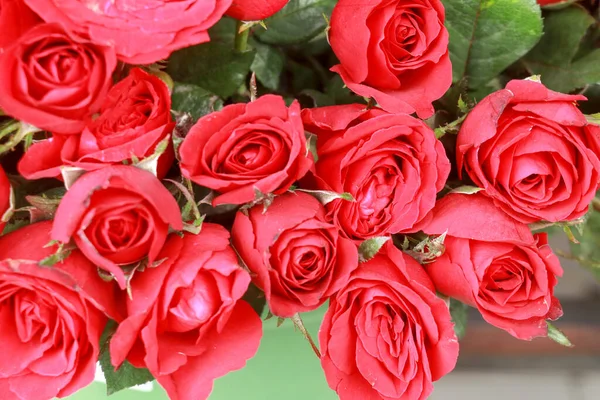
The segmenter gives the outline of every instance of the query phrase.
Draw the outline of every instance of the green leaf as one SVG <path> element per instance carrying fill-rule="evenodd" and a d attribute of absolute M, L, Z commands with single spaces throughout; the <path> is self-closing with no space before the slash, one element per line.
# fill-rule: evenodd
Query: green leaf
<path fill-rule="evenodd" d="M 500 73 L 507 67 L 527 53 L 537 42 L 542 34 L 542 21 L 540 9 L 535 0 L 447 0 L 443 2 L 446 10 L 446 26 L 450 35 L 450 55 L 453 67 L 453 78 L 456 83 L 466 77 L 469 88 L 476 88 L 486 84 Z"/>
<path fill-rule="evenodd" d="M 30 224 L 28 220 L 18 219 L 20 220 L 14 220 L 6 224 L 1 234 L 5 235 Z"/>
<path fill-rule="evenodd" d="M 325 30 L 327 26 L 327 22 L 323 15 L 329 16 L 336 4 L 336 0 L 290 0 L 288 4 L 280 11 L 273 16 L 265 20 L 268 29 L 256 32 L 260 40 L 265 43 L 285 45 L 296 44 L 309 41 Z"/>
<path fill-rule="evenodd" d="M 548 331 L 548 338 L 549 338 L 559 344 L 568 347 L 573 347 L 573 345 L 564 333 L 554 326 L 554 325 L 547 321 Z"/>
<path fill-rule="evenodd" d="M 216 95 L 196 85 L 191 84 L 175 83 L 172 93 L 172 109 L 181 113 L 188 113 L 196 120 L 201 117 L 221 109 L 223 106 L 223 101 Z"/>
<path fill-rule="evenodd" d="M 360 245 L 358 250 L 359 252 L 359 262 L 364 262 L 368 261 L 374 257 L 380 250 L 383 246 L 391 237 L 375 237 L 364 241 Z"/>
<path fill-rule="evenodd" d="M 250 43 L 256 50 L 256 55 L 250 69 L 256 73 L 256 77 L 260 83 L 270 90 L 277 90 L 279 86 L 281 75 L 283 71 L 285 58 L 282 52 L 278 48 L 261 43 L 255 40 Z"/>
<path fill-rule="evenodd" d="M 116 372 L 110 360 L 110 354 L 109 345 L 112 335 L 116 332 L 117 324 L 112 320 L 107 323 L 100 340 L 100 352 L 99 361 L 106 380 L 107 390 L 107 395 L 111 395 L 117 392 L 127 388 L 145 383 L 155 379 L 152 375 L 146 368 L 136 368 L 127 361 L 124 362 Z"/>
<path fill-rule="evenodd" d="M 167 71 L 175 81 L 197 85 L 223 98 L 227 98 L 234 94 L 246 80 L 255 57 L 255 51 L 251 50 L 241 53 L 234 50 L 235 22 L 228 18 L 224 18 L 209 31 L 211 38 L 210 42 L 186 48 L 173 53 L 169 59 Z"/>
<path fill-rule="evenodd" d="M 544 35 L 540 41 L 524 59 L 524 63 L 531 73 L 540 74 L 544 84 L 555 91 L 568 92 L 583 87 L 587 84 L 600 81 L 600 70 L 597 66 L 600 62 L 600 50 L 596 50 L 577 56 L 581 45 L 588 29 L 596 20 L 584 9 L 578 6 L 572 6 L 562 10 L 547 12 L 544 23 L 545 31 Z"/>
<path fill-rule="evenodd" d="M 346 192 L 344 193 L 338 193 L 330 191 L 320 190 L 294 189 L 295 191 L 299 191 L 307 193 L 318 199 L 323 205 L 325 205 L 337 199 L 340 199 L 348 201 L 354 202 L 355 200 L 351 194 Z"/>
<path fill-rule="evenodd" d="M 465 185 L 456 188 L 450 191 L 449 193 L 467 194 L 468 195 L 475 194 L 485 189 L 479 187 L 473 186 Z"/>
<path fill-rule="evenodd" d="M 587 269 L 600 281 L 600 212 L 593 210 L 589 214 L 589 216 L 583 227 L 582 234 L 572 233 L 580 244 L 570 242 L 571 255 L 565 255 L 557 250 L 558 255 L 566 256 L 575 260 L 582 266 Z"/>
<path fill-rule="evenodd" d="M 266 304 L 266 298 L 263 291 L 258 288 L 257 286 L 252 283 L 251 282 L 248 288 L 242 299 L 249 303 L 258 315 L 260 316 L 263 314 Z"/>
<path fill-rule="evenodd" d="M 466 332 L 467 325 L 468 319 L 468 313 L 469 307 L 465 304 L 455 299 L 450 298 L 449 310 L 454 324 L 454 329 L 459 341 L 465 336 Z"/>

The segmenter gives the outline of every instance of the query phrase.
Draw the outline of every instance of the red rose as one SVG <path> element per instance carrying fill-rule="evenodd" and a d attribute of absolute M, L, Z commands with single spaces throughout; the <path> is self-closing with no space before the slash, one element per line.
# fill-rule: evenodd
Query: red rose
<path fill-rule="evenodd" d="M 0 107 L 8 114 L 42 129 L 65 134 L 78 133 L 84 128 L 85 118 L 98 110 L 111 84 L 111 75 L 116 65 L 116 58 L 113 49 L 89 42 L 71 39 L 57 24 L 41 24 L 30 29 L 0 55 Z"/>
<path fill-rule="evenodd" d="M 315 310 L 347 282 L 350 274 L 358 265 L 358 251 L 353 241 L 342 237 L 335 225 L 325 222 L 325 209 L 315 198 L 305 193 L 298 192 L 276 197 L 265 213 L 262 206 L 256 206 L 249 211 L 247 215 L 238 211 L 232 230 L 232 243 L 246 266 L 256 275 L 255 282 L 264 291 L 270 309 L 273 314 L 283 317 L 292 317 L 295 313 Z"/>
<path fill-rule="evenodd" d="M 317 151 L 319 158 L 316 164 L 317 185 L 319 189 L 350 193 L 356 201 L 335 200 L 326 206 L 330 218 L 352 239 L 359 240 L 401 232 L 409 232 L 434 206 L 437 192 L 443 188 L 450 170 L 450 165 L 442 145 L 436 138 L 432 130 L 423 122 L 407 115 L 385 113 L 380 110 L 367 110 L 362 105 L 347 105 L 303 110 L 303 118 L 307 131 L 317 134 Z"/>
<path fill-rule="evenodd" d="M 211 392 L 214 379 L 243 367 L 246 361 L 256 353 L 262 333 L 261 319 L 247 302 L 241 300 L 250 282 L 250 275 L 239 266 L 236 254 L 229 245 L 229 234 L 223 227 L 205 222 L 199 235 L 185 233 L 183 237 L 171 235 L 159 257 L 166 260 L 157 267 L 147 269 L 132 280 L 131 287 L 132 297 L 127 300 L 128 318 L 120 324 L 110 343 L 112 364 L 118 366 L 127 358 L 133 365 L 148 368 L 165 389 L 171 400 L 206 399 Z"/>
<path fill-rule="evenodd" d="M 183 175 L 199 185 L 215 190 L 221 194 L 213 200 L 213 205 L 226 204 L 242 204 L 255 200 L 258 191 L 265 194 L 282 194 L 297 180 L 305 175 L 313 163 L 312 156 L 307 149 L 307 141 L 301 119 L 299 106 L 296 101 L 288 108 L 281 97 L 273 95 L 266 95 L 251 103 L 229 105 L 200 119 L 191 129 L 180 147 L 181 167 Z"/>
<path fill-rule="evenodd" d="M 577 219 L 585 214 L 600 182 L 600 127 L 587 123 L 585 116 L 577 109 L 575 101 L 587 99 L 579 95 L 568 95 L 550 91 L 539 82 L 524 80 L 512 80 L 504 89 L 491 94 L 479 103 L 470 113 L 461 128 L 457 141 L 457 159 L 459 171 L 464 166 L 468 175 L 476 185 L 485 189 L 482 193 L 492 198 L 497 206 L 521 222 L 528 223 L 541 220 L 556 222 Z"/>
<path fill-rule="evenodd" d="M 289 0 L 233 0 L 231 7 L 227 10 L 226 15 L 239 20 L 246 21 L 256 21 L 265 19 L 273 15 L 283 8 L 287 4 Z"/>
<path fill-rule="evenodd" d="M 170 227 L 176 230 L 182 230 L 182 220 L 178 204 L 170 193 L 152 173 L 132 166 L 119 165 L 108 167 L 84 174 L 71 187 L 61 201 L 55 215 L 52 232 L 52 239 L 65 243 L 73 239 L 80 250 L 94 263 L 114 276 L 121 288 L 125 288 L 125 276 L 119 265 L 126 265 L 138 262 L 147 256 L 149 265 L 158 260 L 157 256 L 165 242 Z"/>
<path fill-rule="evenodd" d="M 133 156 L 143 159 L 152 155 L 160 142 L 173 130 L 174 124 L 171 115 L 171 102 L 168 86 L 157 77 L 149 74 L 138 68 L 133 68 L 128 76 L 110 89 L 102 105 L 99 116 L 87 120 L 86 127 L 80 135 L 55 135 L 49 140 L 39 142 L 34 144 L 19 162 L 19 172 L 28 179 L 38 179 L 44 177 L 57 177 L 61 174 L 60 167 L 66 165 L 89 170 L 97 169 L 108 164 L 120 164 L 125 160 L 131 160 Z M 159 158 L 159 177 L 166 173 L 174 158 L 172 146 Z"/>
<path fill-rule="evenodd" d="M 9 181 L 2 167 L 0 167 L 0 233 L 3 231 L 7 218 L 5 218 L 7 212 L 11 211 L 11 186 Z"/>
<path fill-rule="evenodd" d="M 432 383 L 453 369 L 457 361 L 459 348 L 448 308 L 444 301 L 436 296 L 432 283 L 418 262 L 396 249 L 389 240 L 376 256 L 356 269 L 346 287 L 332 298 L 319 332 L 319 338 L 322 354 L 321 361 L 329 386 L 337 392 L 341 400 L 412 399 L 426 399 L 433 389 Z"/>
<path fill-rule="evenodd" d="M 157 0 L 137 0 L 126 4 L 117 2 L 89 3 L 73 0 L 25 0 L 26 3 L 46 21 L 59 23 L 76 36 L 87 38 L 97 43 L 114 47 L 120 60 L 130 64 L 149 64 L 168 57 L 172 51 L 211 40 L 207 30 L 218 21 L 229 7 L 232 0 L 187 0 L 177 1 Z"/>
<path fill-rule="evenodd" d="M 333 11 L 329 38 L 333 50 L 341 63 L 331 69 L 339 74 L 349 89 L 361 96 L 374 98 L 382 108 L 390 112 L 411 114 L 416 111 L 420 118 L 426 118 L 434 114 L 432 101 L 439 99 L 452 84 L 452 70 L 448 50 L 449 34 L 444 26 L 445 12 L 442 3 L 438 0 L 412 0 L 408 1 L 392 0 L 339 0 Z"/>
<path fill-rule="evenodd" d="M 41 21 L 39 17 L 25 5 L 24 0 L 0 0 L 0 25 L 2 28 L 2 34 L 0 37 L 0 54 L 2 53 L 4 48 L 10 45 L 20 37 L 25 32 L 31 27 Z"/>
<path fill-rule="evenodd" d="M 527 226 L 516 221 L 494 206 L 492 201 L 480 194 L 469 195 L 451 194 L 440 200 L 432 212 L 430 221 L 424 223 L 423 232 L 430 234 L 447 233 L 444 243 L 446 249 L 444 254 L 426 267 L 438 291 L 477 308 L 487 322 L 507 331 L 517 338 L 527 340 L 539 336 L 547 336 L 547 319 L 555 320 L 562 315 L 561 306 L 553 294 L 557 279 L 562 273 L 561 264 L 548 245 L 546 234 L 532 235 Z"/>
<path fill-rule="evenodd" d="M 45 400 L 57 397 L 66 397 L 91 383 L 94 378 L 99 352 L 99 340 L 107 320 L 102 310 L 106 311 L 112 318 L 118 318 L 110 284 L 99 278 L 96 268 L 79 252 L 75 250 L 63 261 L 50 268 L 38 266 L 38 261 L 52 254 L 56 249 L 45 246 L 50 240 L 51 221 L 34 224 L 17 230 L 0 239 L 0 314 L 2 353 L 0 360 L 0 398 L 7 400 Z"/>

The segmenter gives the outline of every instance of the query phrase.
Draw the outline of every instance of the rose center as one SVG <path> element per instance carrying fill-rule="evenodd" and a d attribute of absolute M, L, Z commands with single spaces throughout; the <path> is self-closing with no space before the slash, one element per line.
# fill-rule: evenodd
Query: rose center
<path fill-rule="evenodd" d="M 368 221 L 370 225 L 376 225 L 381 219 L 385 217 L 385 211 L 393 199 L 395 187 L 398 179 L 397 171 L 390 166 L 384 166 L 374 169 L 363 186 L 358 196 L 358 208 L 361 219 Z"/>
<path fill-rule="evenodd" d="M 211 316 L 215 314 L 219 306 L 219 301 L 220 297 L 214 281 L 210 276 L 198 275 L 191 286 L 178 289 L 171 303 L 169 310 L 167 325 L 170 331 L 183 332 L 195 329 L 209 320 Z"/>

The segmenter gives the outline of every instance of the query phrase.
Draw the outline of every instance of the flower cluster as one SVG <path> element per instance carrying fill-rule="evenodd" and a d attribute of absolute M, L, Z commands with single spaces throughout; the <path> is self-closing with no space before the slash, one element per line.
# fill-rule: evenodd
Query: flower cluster
<path fill-rule="evenodd" d="M 173 400 L 207 399 L 216 379 L 243 366 L 257 352 L 262 334 L 262 310 L 302 325 L 300 315 L 328 304 L 318 335 L 320 361 L 328 383 L 342 400 L 382 399 L 417 400 L 428 398 L 435 382 L 454 368 L 460 349 L 447 299 L 475 307 L 487 322 L 522 340 L 548 336 L 549 322 L 563 315 L 553 290 L 563 270 L 544 233 L 532 233 L 532 225 L 582 220 L 600 184 L 600 126 L 590 123 L 577 104 L 586 97 L 551 91 L 536 78 L 511 80 L 446 126 L 436 122 L 438 103 L 453 83 L 446 14 L 440 0 L 338 0 L 325 35 L 338 61 L 320 73 L 342 81 L 346 100 L 323 106 L 305 103 L 306 91 L 290 97 L 285 88 L 299 85 L 295 77 L 275 91 L 255 70 L 249 84 L 219 98 L 201 88 L 180 86 L 209 99 L 209 111 L 200 112 L 196 97 L 180 108 L 182 92 L 164 67 L 173 51 L 197 49 L 198 64 L 215 55 L 206 46 L 231 46 L 210 27 L 238 20 L 230 63 L 212 70 L 216 76 L 273 40 L 253 22 L 267 18 L 296 5 L 284 0 L 81 1 L 73 0 L 0 0 L 0 138 L 9 137 L 0 172 L 0 212 L 5 233 L 0 239 L 0 399 L 43 400 L 68 396 L 91 383 L 98 360 L 105 357 L 112 374 L 125 367 L 151 374 Z M 457 135 L 442 135 L 460 125 Z"/>

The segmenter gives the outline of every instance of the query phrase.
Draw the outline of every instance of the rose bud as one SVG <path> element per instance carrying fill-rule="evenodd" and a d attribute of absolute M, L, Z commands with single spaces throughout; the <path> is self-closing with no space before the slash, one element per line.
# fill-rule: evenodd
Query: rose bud
<path fill-rule="evenodd" d="M 112 274 L 121 288 L 125 288 L 125 275 L 120 266 L 136 263 L 147 257 L 149 266 L 153 264 L 166 240 L 170 228 L 180 231 L 183 227 L 179 206 L 166 187 L 151 173 L 133 166 L 115 165 L 84 174 L 75 182 L 62 199 L 55 214 L 51 238 L 66 244 L 72 239 L 85 256 L 102 269 Z"/>
<path fill-rule="evenodd" d="M 449 310 L 444 301 L 437 296 L 433 286 L 423 269 L 415 260 L 395 248 L 390 239 L 377 255 L 354 271 L 347 285 L 332 298 L 319 331 L 319 339 L 322 355 L 321 362 L 329 386 L 336 391 L 341 400 L 388 399 L 426 399 L 433 390 L 432 383 L 451 371 L 457 362 L 459 346 L 454 331 Z"/>
<path fill-rule="evenodd" d="M 317 135 L 317 150 L 316 177 L 313 183 L 317 189 L 351 194 L 356 202 L 337 199 L 326 205 L 328 216 L 349 238 L 360 241 L 378 236 L 385 236 L 400 232 L 414 232 L 413 228 L 434 206 L 437 194 L 444 186 L 450 170 L 450 165 L 441 142 L 436 139 L 434 133 L 424 122 L 407 115 L 386 113 L 376 109 L 368 110 L 362 105 L 345 105 L 303 110 L 303 119 L 307 131 Z"/>
<path fill-rule="evenodd" d="M 457 161 L 459 172 L 464 167 L 468 175 L 476 185 L 484 189 L 482 193 L 492 198 L 495 205 L 519 221 L 529 223 L 542 220 L 554 222 L 577 219 L 586 213 L 600 182 L 600 127 L 587 122 L 585 117 L 578 109 L 574 102 L 587 99 L 580 95 L 568 95 L 551 91 L 538 82 L 527 80 L 512 80 L 504 89 L 487 96 L 471 111 L 460 129 L 457 140 Z"/>
<path fill-rule="evenodd" d="M 287 4 L 289 0 L 233 0 L 232 4 L 225 14 L 231 17 L 243 21 L 260 21 L 273 15 L 283 8 Z"/>
<path fill-rule="evenodd" d="M 304 312 L 316 309 L 347 282 L 349 275 L 358 265 L 358 253 L 356 245 L 352 241 L 341 236 L 336 226 L 325 221 L 325 209 L 317 199 L 305 193 L 299 192 L 277 196 L 265 213 L 262 205 L 253 207 L 247 214 L 238 211 L 232 230 L 232 243 L 244 263 L 255 276 L 254 282 L 264 291 L 271 312 L 277 316 L 290 317 L 299 312 Z"/>
<path fill-rule="evenodd" d="M 58 133 L 71 134 L 81 132 L 85 125 L 85 119 L 98 110 L 111 84 L 111 75 L 117 63 L 113 48 L 80 39 L 74 40 L 57 24 L 42 24 L 35 26 L 22 35 L 0 55 L 0 107 L 6 114 L 42 129 Z"/>
<path fill-rule="evenodd" d="M 296 101 L 288 109 L 282 97 L 273 95 L 266 95 L 250 103 L 233 104 L 225 107 L 220 111 L 204 116 L 192 127 L 180 147 L 181 165 L 182 174 L 199 185 L 215 190 L 221 194 L 212 201 L 214 206 L 222 204 L 244 204 L 256 199 L 257 191 L 263 194 L 282 194 L 296 181 L 305 175 L 313 163 L 312 156 L 307 149 L 307 142 L 300 114 L 300 106 Z"/>
<path fill-rule="evenodd" d="M 341 63 L 331 69 L 340 75 L 347 87 L 358 95 L 375 99 L 382 108 L 389 112 L 410 114 L 416 111 L 420 118 L 428 118 L 435 112 L 431 102 L 442 97 L 452 83 L 452 69 L 448 49 L 449 35 L 444 25 L 445 15 L 444 8 L 440 0 L 373 0 L 369 1 L 339 0 L 332 13 L 329 37 L 332 49 Z"/>
<path fill-rule="evenodd" d="M 171 100 L 169 91 L 166 85 L 161 79 L 138 68 L 133 68 L 127 77 L 112 87 L 103 102 L 99 115 L 88 119 L 81 135 L 54 135 L 48 140 L 37 142 L 27 151 L 18 164 L 19 172 L 28 179 L 37 179 L 45 177 L 60 177 L 61 167 L 65 165 L 90 170 L 98 169 L 109 164 L 120 164 L 124 161 L 132 161 L 133 156 L 140 160 L 152 156 L 160 142 L 172 132 L 174 124 L 171 114 Z M 158 176 L 162 177 L 166 174 L 174 159 L 173 146 L 169 146 L 159 158 L 157 168 Z"/>
<path fill-rule="evenodd" d="M 21 228 L 0 238 L 0 331 L 0 399 L 41 400 L 67 397 L 91 383 L 94 379 L 99 352 L 100 337 L 107 321 L 105 314 L 117 320 L 121 319 L 112 285 L 102 280 L 97 273 L 97 268 L 77 250 L 72 251 L 63 261 L 54 264 L 51 268 L 37 264 L 57 249 L 46 246 L 50 239 L 51 221 L 45 221 Z"/>
<path fill-rule="evenodd" d="M 557 283 L 557 276 L 563 276 L 559 260 L 548 245 L 546 233 L 533 235 L 525 224 L 520 223 L 498 209 L 490 199 L 480 194 L 467 195 L 449 194 L 440 200 L 423 226 L 423 231 L 428 234 L 446 234 L 444 241 L 445 253 L 433 262 L 425 266 L 438 291 L 478 309 L 485 320 L 495 326 L 505 330 L 515 337 L 524 340 L 547 335 L 547 319 L 553 320 L 562 316 L 562 309 L 554 294 L 554 288 Z"/>
<path fill-rule="evenodd" d="M 77 0 L 25 0 L 28 6 L 47 22 L 59 22 L 69 32 L 75 36 L 87 38 L 96 43 L 113 46 L 120 60 L 129 64 L 150 64 L 169 57 L 171 52 L 186 47 L 209 41 L 208 29 L 218 22 L 231 4 L 232 0 L 183 0 L 179 1 L 159 0 L 138 0 L 124 4 L 109 2 L 91 4 Z"/>
<path fill-rule="evenodd" d="M 135 366 L 148 368 L 164 388 L 171 400 L 208 399 L 215 379 L 242 367 L 257 351 L 262 333 L 261 319 L 247 302 L 241 299 L 250 283 L 250 275 L 238 265 L 237 256 L 229 244 L 229 233 L 221 226 L 205 222 L 199 235 L 184 233 L 183 237 L 171 235 L 159 256 L 164 262 L 135 276 L 131 283 L 131 297 L 127 299 L 128 318 L 120 324 L 110 343 L 111 363 L 117 367 L 126 359 Z"/>

